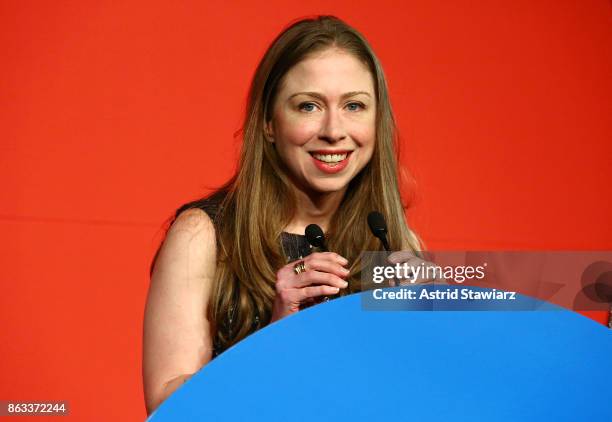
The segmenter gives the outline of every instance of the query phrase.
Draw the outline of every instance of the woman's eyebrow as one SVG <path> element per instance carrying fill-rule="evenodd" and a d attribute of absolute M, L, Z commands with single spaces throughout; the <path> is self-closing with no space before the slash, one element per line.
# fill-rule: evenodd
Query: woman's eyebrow
<path fill-rule="evenodd" d="M 301 95 L 305 95 L 321 99 L 321 100 L 325 100 L 325 96 L 322 94 L 317 92 L 313 92 L 309 91 L 310 92 L 298 92 L 291 95 L 288 99 L 290 99 L 296 96 Z M 368 92 L 364 91 L 350 91 L 352 92 L 348 92 L 341 95 L 341 99 L 343 99 L 361 94 L 368 95 L 366 96 L 370 96 L 372 95 Z"/>

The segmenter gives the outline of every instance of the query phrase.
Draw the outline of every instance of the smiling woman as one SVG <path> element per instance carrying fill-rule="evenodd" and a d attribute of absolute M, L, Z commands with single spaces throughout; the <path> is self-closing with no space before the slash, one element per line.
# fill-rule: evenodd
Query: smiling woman
<path fill-rule="evenodd" d="M 267 124 L 268 140 L 274 143 L 281 160 L 287 165 L 291 179 L 302 192 L 327 192 L 339 197 L 343 196 L 350 182 L 366 165 L 372 157 L 375 142 L 376 106 L 374 81 L 368 67 L 353 55 L 339 48 L 331 47 L 300 61 L 284 77 L 273 108 L 272 118 Z"/>
<path fill-rule="evenodd" d="M 360 290 L 361 252 L 380 250 L 380 242 L 368 231 L 367 216 L 373 209 L 381 212 L 389 223 L 388 242 L 392 249 L 419 251 L 419 240 L 407 224 L 398 186 L 395 124 L 382 67 L 364 37 L 352 27 L 331 15 L 298 21 L 284 30 L 273 42 L 259 64 L 251 84 L 242 135 L 242 148 L 237 172 L 227 183 L 211 195 L 180 207 L 151 266 L 151 281 L 145 314 L 143 372 L 147 411 L 151 412 L 185 380 L 217 355 L 255 331 L 326 297 L 346 295 Z M 311 224 L 318 224 L 324 230 L 329 253 L 312 249 L 304 235 L 305 228 Z"/>

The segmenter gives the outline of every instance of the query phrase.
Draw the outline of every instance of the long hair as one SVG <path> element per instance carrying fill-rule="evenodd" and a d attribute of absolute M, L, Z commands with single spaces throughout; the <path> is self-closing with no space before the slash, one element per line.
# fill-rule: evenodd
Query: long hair
<path fill-rule="evenodd" d="M 389 227 L 388 240 L 393 250 L 408 249 L 419 251 L 419 238 L 408 228 L 398 186 L 397 133 L 383 69 L 365 38 L 356 30 L 335 16 L 318 16 L 294 22 L 276 37 L 258 65 L 250 86 L 242 132 L 242 144 L 238 168 L 233 177 L 214 194 L 223 199 L 215 220 L 218 248 L 217 267 L 207 316 L 211 324 L 211 334 L 217 345 L 224 349 L 236 343 L 252 332 L 254 319 L 261 327 L 269 322 L 275 294 L 276 272 L 287 262 L 280 241 L 280 234 L 290 221 L 296 209 L 296 200 L 291 180 L 272 143 L 265 141 L 265 123 L 269 121 L 279 85 L 284 75 L 295 65 L 309 56 L 330 48 L 336 48 L 351 54 L 367 66 L 375 82 L 376 108 L 376 138 L 372 159 L 351 181 L 343 199 L 332 218 L 327 235 L 328 248 L 349 259 L 350 265 L 349 287 L 344 294 L 360 291 L 361 251 L 380 251 L 380 242 L 369 232 L 366 221 L 369 211 L 377 210 L 385 216 Z M 188 207 L 183 206 L 177 211 L 176 216 Z"/>

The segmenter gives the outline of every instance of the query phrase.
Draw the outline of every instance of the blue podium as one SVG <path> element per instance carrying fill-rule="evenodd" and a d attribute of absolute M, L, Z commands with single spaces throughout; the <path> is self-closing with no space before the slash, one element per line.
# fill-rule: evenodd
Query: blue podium
<path fill-rule="evenodd" d="M 148 419 L 154 422 L 175 421 L 445 421 L 612 421 L 610 390 L 612 383 L 612 336 L 610 330 L 574 312 L 548 306 L 540 311 L 372 311 L 364 309 L 360 293 L 309 308 L 264 328 L 228 350 L 207 365 L 164 402 Z"/>

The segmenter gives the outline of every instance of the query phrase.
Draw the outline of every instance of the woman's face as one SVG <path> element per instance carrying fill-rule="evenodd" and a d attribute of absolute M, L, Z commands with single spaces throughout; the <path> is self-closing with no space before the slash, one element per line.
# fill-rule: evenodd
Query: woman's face
<path fill-rule="evenodd" d="M 290 171 L 293 179 L 303 190 L 324 193 L 340 191 L 362 170 L 372 157 L 375 141 L 376 102 L 373 78 L 367 67 L 352 55 L 338 49 L 328 49 L 299 63 L 289 70 L 282 80 L 274 105 L 272 120 L 266 126 L 270 141 L 274 143 L 278 154 Z"/>

